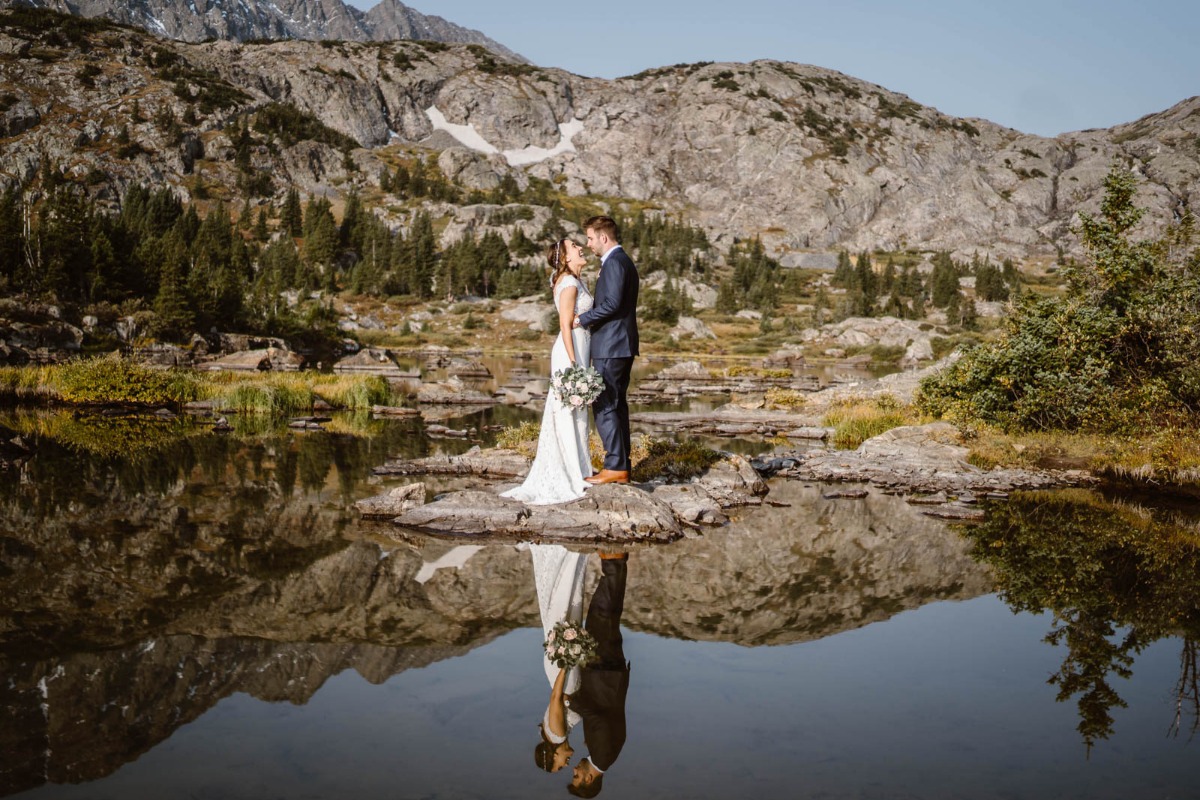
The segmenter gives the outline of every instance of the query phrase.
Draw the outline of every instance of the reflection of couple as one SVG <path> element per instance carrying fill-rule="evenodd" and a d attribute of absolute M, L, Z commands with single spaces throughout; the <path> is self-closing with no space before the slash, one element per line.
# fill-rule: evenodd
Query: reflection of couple
<path fill-rule="evenodd" d="M 626 586 L 627 554 L 600 554 L 601 576 L 589 604 L 584 627 L 597 641 L 597 659 L 582 668 L 560 669 L 543 656 L 544 668 L 551 685 L 550 700 L 540 726 L 541 740 L 533 753 L 538 767 L 553 773 L 568 765 L 575 753 L 568 740 L 572 728 L 581 723 L 588 754 L 575 765 L 568 789 L 574 796 L 593 797 L 601 791 L 604 775 L 617 759 L 626 739 L 625 704 L 629 681 L 629 668 L 624 656 L 620 624 Z M 558 545 L 530 545 L 544 636 L 561 620 L 581 621 L 583 607 L 582 594 L 587 557 Z"/>
<path fill-rule="evenodd" d="M 601 266 L 594 298 L 580 278 L 587 261 L 583 247 L 566 237 L 551 245 L 547 253 L 560 332 L 551 349 L 551 373 L 590 363 L 601 374 L 604 389 L 592 405 L 597 429 L 606 451 L 603 469 L 593 477 L 588 445 L 587 408 L 574 409 L 562 403 L 553 391 L 548 392 L 534 462 L 522 485 L 503 494 L 529 504 L 547 504 L 567 502 L 581 497 L 588 484 L 629 483 L 631 446 L 627 394 L 633 360 L 640 350 L 636 317 L 639 277 L 635 265 L 619 244 L 619 228 L 609 216 L 589 218 L 584 224 L 588 248 L 600 258 Z"/>

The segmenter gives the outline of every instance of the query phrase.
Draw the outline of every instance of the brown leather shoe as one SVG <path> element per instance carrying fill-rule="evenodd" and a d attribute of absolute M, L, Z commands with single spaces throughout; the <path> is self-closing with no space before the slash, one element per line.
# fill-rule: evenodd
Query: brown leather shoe
<path fill-rule="evenodd" d="M 628 484 L 630 481 L 630 476 L 628 471 L 620 471 L 616 470 L 602 469 L 598 474 L 585 478 L 584 481 L 592 485 L 598 485 L 612 483 Z"/>

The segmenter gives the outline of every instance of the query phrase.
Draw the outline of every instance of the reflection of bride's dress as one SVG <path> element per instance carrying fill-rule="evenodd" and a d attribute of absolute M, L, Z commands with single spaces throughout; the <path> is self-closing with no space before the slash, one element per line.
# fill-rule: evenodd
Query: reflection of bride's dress
<path fill-rule="evenodd" d="M 570 551 L 560 545 L 530 544 L 529 548 L 532 558 L 537 595 L 543 631 L 543 640 L 555 623 L 568 619 L 578 623 L 582 622 L 583 602 L 582 595 L 587 555 Z M 580 669 L 576 666 L 568 672 L 564 693 L 573 695 L 580 686 Z M 543 650 L 543 664 L 548 680 L 552 687 L 560 669 L 549 661 Z M 579 722 L 579 716 L 568 708 L 567 713 L 568 730 Z"/>
<path fill-rule="evenodd" d="M 588 443 L 588 412 L 586 407 L 575 409 L 564 406 L 552 390 L 548 390 L 540 431 L 536 455 L 529 472 L 521 485 L 502 494 L 529 504 L 539 505 L 569 502 L 582 496 L 587 486 L 583 479 L 592 474 Z M 576 316 L 592 308 L 593 298 L 581 281 L 569 274 L 560 279 L 554 290 L 555 309 L 561 292 L 568 286 L 575 286 L 578 291 L 575 307 Z M 575 328 L 572 333 L 577 365 L 589 364 L 590 334 L 581 328 Z M 551 350 L 551 374 L 572 366 L 560 331 Z"/>

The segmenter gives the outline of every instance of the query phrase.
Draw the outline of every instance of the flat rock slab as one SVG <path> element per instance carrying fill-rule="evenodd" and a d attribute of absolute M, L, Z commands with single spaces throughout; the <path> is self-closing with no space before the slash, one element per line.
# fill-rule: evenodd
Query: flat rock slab
<path fill-rule="evenodd" d="M 561 505 L 533 506 L 483 490 L 469 490 L 451 493 L 432 503 L 409 510 L 393 519 L 398 526 L 423 532 L 449 534 L 465 537 L 512 538 L 524 541 L 546 539 L 586 542 L 668 542 L 682 537 L 682 530 L 670 506 L 637 486 L 609 484 L 589 488 L 583 498 Z"/>
<path fill-rule="evenodd" d="M 969 449 L 958 443 L 958 431 L 949 423 L 938 422 L 897 428 L 866 441 L 855 451 L 802 451 L 777 455 L 768 462 L 760 462 L 769 474 L 809 481 L 866 483 L 895 492 L 930 496 L 914 498 L 910 502 L 931 504 L 944 502 L 950 498 L 1001 497 L 1014 490 L 1049 489 L 1095 484 L 1098 480 L 1083 470 L 980 469 L 965 460 Z"/>
<path fill-rule="evenodd" d="M 711 411 L 703 412 L 638 412 L 630 415 L 631 420 L 653 427 L 731 437 L 750 435 L 777 436 L 794 434 L 800 438 L 809 439 L 823 439 L 830 435 L 830 429 L 818 426 L 814 417 L 782 410 L 744 409 L 730 404 Z"/>

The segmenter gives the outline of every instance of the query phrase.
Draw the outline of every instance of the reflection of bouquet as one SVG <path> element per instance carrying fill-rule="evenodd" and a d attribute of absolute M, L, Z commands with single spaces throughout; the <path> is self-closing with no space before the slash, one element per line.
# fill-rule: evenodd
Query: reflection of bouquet
<path fill-rule="evenodd" d="M 604 388 L 603 379 L 594 367 L 573 366 L 554 373 L 551 379 L 551 388 L 564 406 L 576 409 L 589 405 L 597 398 Z"/>
<path fill-rule="evenodd" d="M 577 623 L 565 620 L 559 622 L 550 630 L 544 643 L 546 655 L 553 664 L 562 669 L 569 669 L 575 666 L 584 666 L 596 657 L 597 643 L 593 636 Z"/>

